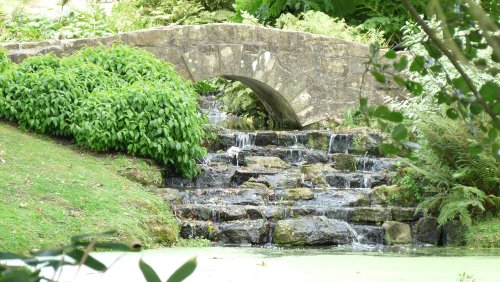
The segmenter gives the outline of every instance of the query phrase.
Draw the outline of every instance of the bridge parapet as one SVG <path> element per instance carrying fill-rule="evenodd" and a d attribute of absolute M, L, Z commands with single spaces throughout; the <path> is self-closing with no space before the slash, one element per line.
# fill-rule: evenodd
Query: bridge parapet
<path fill-rule="evenodd" d="M 8 50 L 8 57 L 15 62 L 19 62 L 30 56 L 49 53 L 53 53 L 58 56 L 68 55 L 88 46 L 110 45 L 117 43 L 132 45 L 151 52 L 158 58 L 171 62 L 182 76 L 195 82 L 212 77 L 222 76 L 241 81 L 256 92 L 271 115 L 283 124 L 294 127 L 305 126 L 333 116 L 339 116 L 345 109 L 357 106 L 360 88 L 363 96 L 369 99 L 371 103 L 381 103 L 384 96 L 400 95 L 403 91 L 393 85 L 384 85 L 377 82 L 368 74 L 362 79 L 369 53 L 368 47 L 361 44 L 303 32 L 282 30 L 251 25 L 233 24 L 209 24 L 203 25 L 172 26 L 146 30 L 142 30 L 98 38 L 65 40 L 54 40 L 0 45 Z"/>

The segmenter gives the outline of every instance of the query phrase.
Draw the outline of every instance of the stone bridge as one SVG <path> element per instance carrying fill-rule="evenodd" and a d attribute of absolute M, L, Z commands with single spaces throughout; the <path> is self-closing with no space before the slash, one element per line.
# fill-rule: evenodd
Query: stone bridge
<path fill-rule="evenodd" d="M 362 79 L 369 51 L 367 46 L 342 40 L 303 32 L 289 31 L 250 25 L 230 24 L 208 24 L 191 26 L 173 26 L 154 29 L 137 31 L 98 38 L 69 40 L 51 40 L 33 43 L 4 44 L 0 46 L 7 49 L 9 58 L 15 62 L 19 62 L 29 56 L 50 53 L 60 56 L 72 53 L 86 46 L 111 45 L 117 42 L 136 46 L 153 53 L 157 57 L 174 64 L 176 70 L 184 77 L 194 82 L 218 76 L 222 76 L 242 82 L 252 89 L 260 97 L 270 114 L 284 125 L 295 127 L 305 126 L 327 118 L 341 115 L 342 111 L 357 106 L 359 91 L 373 103 L 380 103 L 385 95 L 398 95 L 402 91 L 392 86 L 385 86 L 378 83 L 368 74 Z"/>

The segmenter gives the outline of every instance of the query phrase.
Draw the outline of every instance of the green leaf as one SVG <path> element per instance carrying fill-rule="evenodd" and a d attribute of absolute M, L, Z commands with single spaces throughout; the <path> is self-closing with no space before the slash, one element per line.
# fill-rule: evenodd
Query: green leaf
<path fill-rule="evenodd" d="M 452 80 L 452 84 L 455 88 L 460 90 L 464 95 L 469 92 L 470 92 L 470 90 L 466 83 L 464 78 L 463 77 L 459 77 Z"/>
<path fill-rule="evenodd" d="M 85 261 L 81 261 L 84 259 L 85 253 L 84 251 L 77 249 L 75 249 L 70 252 L 66 254 L 71 257 L 80 264 L 83 264 L 88 267 L 97 271 L 101 271 L 102 272 L 107 270 L 107 268 L 104 264 L 99 261 L 95 259 L 90 255 L 86 257 Z"/>
<path fill-rule="evenodd" d="M 406 127 L 402 124 L 399 124 L 395 126 L 391 134 L 391 136 L 394 140 L 401 141 L 407 138 L 408 134 L 408 131 Z"/>
<path fill-rule="evenodd" d="M 406 87 L 410 92 L 412 94 L 416 96 L 418 96 L 422 94 L 423 90 L 423 85 L 420 83 L 414 81 L 408 80 L 406 83 Z"/>
<path fill-rule="evenodd" d="M 160 278 L 159 277 L 155 271 L 145 262 L 141 259 L 139 262 L 139 266 L 147 282 L 161 282 Z"/>
<path fill-rule="evenodd" d="M 172 274 L 167 281 L 168 282 L 180 282 L 182 281 L 193 273 L 197 265 L 196 257 L 195 257 L 189 260 L 185 263 Z"/>
<path fill-rule="evenodd" d="M 496 83 L 492 81 L 488 81 L 481 87 L 480 92 L 481 95 L 486 102 L 493 102 L 499 99 L 500 99 L 500 86 Z"/>
<path fill-rule="evenodd" d="M 458 118 L 459 116 L 458 112 L 453 108 L 449 108 L 446 112 L 446 114 L 450 119 L 454 120 Z"/>
<path fill-rule="evenodd" d="M 398 151 L 398 149 L 394 146 L 390 144 L 387 144 L 383 143 L 379 145 L 379 150 L 381 154 L 386 155 L 392 155 L 397 153 Z"/>
<path fill-rule="evenodd" d="M 387 51 L 384 56 L 389 59 L 394 59 L 398 56 L 397 55 L 395 51 L 391 49 L 392 50 Z"/>
<path fill-rule="evenodd" d="M 435 59 L 439 59 L 443 55 L 440 49 L 437 47 L 432 43 L 429 42 L 424 44 L 424 48 L 426 49 L 429 56 Z"/>
<path fill-rule="evenodd" d="M 371 71 L 371 73 L 375 78 L 378 82 L 383 83 L 387 82 L 385 77 L 382 73 L 375 71 Z"/>
<path fill-rule="evenodd" d="M 483 111 L 483 107 L 478 103 L 476 102 L 472 102 L 474 103 L 471 103 L 469 107 L 470 111 L 473 115 L 477 115 L 481 113 Z"/>
<path fill-rule="evenodd" d="M 406 69 L 408 65 L 408 60 L 406 56 L 402 56 L 399 62 L 393 64 L 393 65 L 395 69 L 396 70 L 400 72 Z"/>
<path fill-rule="evenodd" d="M 398 112 L 394 112 L 390 110 L 389 109 L 387 106 L 381 105 L 382 106 L 378 106 L 374 114 L 375 116 L 386 120 L 398 123 L 402 121 L 403 120 L 403 116 L 402 114 Z"/>
<path fill-rule="evenodd" d="M 470 146 L 468 149 L 469 153 L 474 154 L 472 155 L 476 155 L 482 152 L 483 150 L 483 148 L 479 145 L 473 145 L 475 146 Z"/>
<path fill-rule="evenodd" d="M 422 56 L 416 56 L 412 63 L 411 63 L 410 67 L 410 71 L 420 73 L 422 73 L 424 69 L 425 62 L 425 58 Z"/>

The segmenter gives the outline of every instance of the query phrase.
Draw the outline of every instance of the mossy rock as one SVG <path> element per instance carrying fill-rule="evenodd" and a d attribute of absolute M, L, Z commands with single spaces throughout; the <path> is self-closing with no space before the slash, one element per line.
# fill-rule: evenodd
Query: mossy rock
<path fill-rule="evenodd" d="M 404 196 L 410 193 L 402 193 L 403 187 L 395 185 L 382 185 L 372 189 L 370 192 L 370 197 L 371 203 L 375 205 L 388 206 L 394 206 L 413 207 L 418 204 L 417 200 L 414 197 Z"/>
<path fill-rule="evenodd" d="M 257 168 L 262 169 L 260 168 L 269 169 L 285 169 L 290 167 L 291 166 L 281 159 L 277 157 L 261 156 L 247 156 L 249 157 L 245 157 L 245 162 L 247 167 L 253 168 Z"/>
<path fill-rule="evenodd" d="M 322 132 L 311 132 L 307 134 L 307 147 L 311 149 L 316 149 L 326 151 L 328 148 L 329 137 Z"/>
<path fill-rule="evenodd" d="M 268 188 L 268 186 L 266 184 L 257 182 L 247 181 L 240 185 L 239 188 L 256 189 L 263 189 L 267 190 Z"/>
<path fill-rule="evenodd" d="M 283 200 L 289 201 L 310 200 L 314 199 L 314 194 L 311 189 L 307 188 L 294 188 L 292 189 L 288 189 L 283 192 L 285 192 Z"/>
<path fill-rule="evenodd" d="M 356 134 L 355 134 L 353 138 L 353 143 L 354 151 L 357 153 L 361 154 L 365 154 L 367 153 L 372 155 L 376 155 L 380 152 L 378 151 L 378 147 L 379 139 L 378 141 L 374 136 L 369 134 L 366 132 L 360 132 Z"/>
<path fill-rule="evenodd" d="M 356 171 L 357 169 L 357 161 L 355 157 L 351 155 L 347 154 L 338 154 L 334 156 L 335 166 L 335 168 L 340 171 Z"/>
<path fill-rule="evenodd" d="M 400 244 L 412 244 L 412 236 L 411 229 L 410 225 L 405 223 L 394 221 L 386 221 L 382 226 L 385 231 L 385 240 L 389 245 Z"/>
<path fill-rule="evenodd" d="M 303 165 L 299 168 L 304 177 L 304 181 L 310 181 L 314 187 L 323 188 L 329 187 L 325 177 L 325 172 L 331 172 L 335 171 L 330 165 L 318 163 L 317 164 L 307 165 Z"/>

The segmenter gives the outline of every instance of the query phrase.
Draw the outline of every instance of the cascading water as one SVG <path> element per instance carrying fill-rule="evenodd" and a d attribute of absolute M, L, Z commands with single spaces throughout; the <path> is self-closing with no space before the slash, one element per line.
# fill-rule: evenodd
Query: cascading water
<path fill-rule="evenodd" d="M 335 139 L 337 135 L 335 134 L 331 134 L 329 141 L 328 152 L 326 153 L 331 154 L 332 150 L 332 147 L 334 143 Z"/>
<path fill-rule="evenodd" d="M 236 147 L 243 149 L 253 145 L 252 143 L 255 138 L 252 137 L 254 137 L 252 134 L 243 132 L 238 132 L 236 135 Z"/>
<path fill-rule="evenodd" d="M 302 157 L 302 152 L 300 146 L 302 144 L 299 144 L 297 135 L 293 135 L 294 143 L 289 149 L 290 155 L 290 160 L 292 163 L 296 163 L 301 161 Z M 293 156 L 296 155 L 296 157 Z M 297 154 L 294 154 L 295 153 Z"/>

